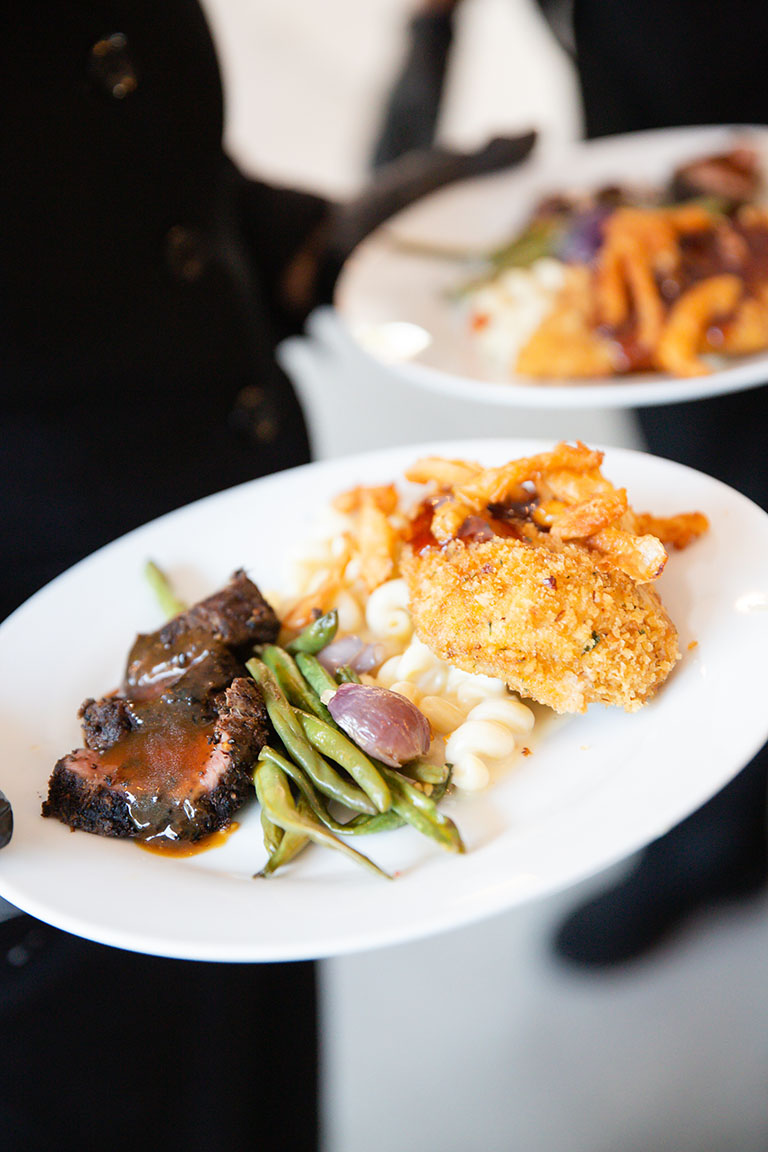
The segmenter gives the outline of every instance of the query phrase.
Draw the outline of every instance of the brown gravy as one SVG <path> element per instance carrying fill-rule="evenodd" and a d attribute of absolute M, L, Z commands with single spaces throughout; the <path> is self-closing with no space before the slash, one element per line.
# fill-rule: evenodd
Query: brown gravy
<path fill-rule="evenodd" d="M 128 793 L 150 795 L 162 792 L 171 799 L 179 799 L 189 794 L 190 778 L 202 776 L 211 753 L 210 739 L 214 728 L 213 723 L 203 724 L 194 722 L 187 711 L 160 702 L 158 706 L 145 706 L 140 711 L 142 723 L 99 755 L 106 770 L 113 769 L 113 779 Z"/>
<path fill-rule="evenodd" d="M 158 837 L 148 840 L 136 840 L 135 843 L 142 849 L 151 853 L 178 858 L 184 858 L 194 856 L 218 847 L 222 846 L 239 827 L 238 822 L 232 822 L 229 826 L 194 841 L 182 840 L 175 840 L 165 837 Z"/>

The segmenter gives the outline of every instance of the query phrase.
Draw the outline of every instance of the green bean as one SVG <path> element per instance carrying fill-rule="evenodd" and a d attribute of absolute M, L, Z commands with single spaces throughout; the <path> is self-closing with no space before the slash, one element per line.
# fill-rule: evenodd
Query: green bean
<path fill-rule="evenodd" d="M 306 847 L 310 840 L 307 834 L 303 832 L 285 831 L 281 828 L 282 838 L 279 844 L 269 855 L 268 859 L 263 867 L 255 877 L 267 877 L 292 860 Z M 302 799 L 300 796 L 297 800 L 297 808 L 302 812 Z"/>
<path fill-rule="evenodd" d="M 365 812 L 374 815 L 378 810 L 363 790 L 351 781 L 344 779 L 310 744 L 291 706 L 268 667 L 260 660 L 253 658 L 247 662 L 246 667 L 261 689 L 270 719 L 275 730 L 290 756 L 303 768 L 317 788 L 325 795 L 358 812 Z"/>
<path fill-rule="evenodd" d="M 329 812 L 320 794 L 302 768 L 267 745 L 262 748 L 261 755 L 262 759 L 267 759 L 283 770 L 288 777 L 293 781 L 312 812 L 327 827 L 336 832 L 345 832 L 347 825 L 334 819 Z M 374 818 L 367 814 L 359 814 L 368 820 Z"/>
<path fill-rule="evenodd" d="M 340 839 L 312 817 L 299 811 L 292 795 L 287 777 L 278 766 L 265 757 L 259 760 L 254 775 L 254 781 L 259 802 L 266 809 L 271 820 L 282 827 L 287 832 L 303 834 L 318 843 L 342 852 L 378 875 L 392 878 L 370 859 Z"/>
<path fill-rule="evenodd" d="M 358 673 L 349 665 L 344 665 L 337 668 L 336 676 L 339 683 L 349 682 L 358 684 L 361 682 Z"/>
<path fill-rule="evenodd" d="M 167 576 L 154 561 L 148 560 L 145 566 L 145 576 L 154 594 L 163 613 L 170 618 L 180 614 L 186 610 L 187 605 L 177 597 Z"/>
<path fill-rule="evenodd" d="M 400 769 L 403 774 L 414 779 L 420 783 L 427 784 L 437 787 L 441 785 L 447 785 L 450 777 L 450 769 L 448 765 L 436 763 L 423 758 L 419 758 L 408 763 Z M 434 797 L 434 792 L 429 794 Z"/>
<path fill-rule="evenodd" d="M 392 789 L 393 800 L 391 809 L 385 813 L 374 816 L 360 814 L 345 825 L 345 835 L 365 835 L 398 829 L 408 824 L 422 834 L 434 839 L 443 846 L 451 850 L 462 851 L 458 848 L 454 848 L 452 840 L 445 836 L 440 827 L 432 823 L 428 817 L 411 804 L 407 797 L 399 793 L 396 787 Z"/>
<path fill-rule="evenodd" d="M 301 652 L 314 654 L 329 644 L 334 637 L 338 627 L 338 612 L 334 609 L 313 621 L 286 645 L 286 650 L 293 654 Z"/>
<path fill-rule="evenodd" d="M 310 838 L 302 833 L 286 832 L 280 845 L 270 856 L 261 870 L 254 876 L 266 878 L 291 861 L 310 843 Z"/>
<path fill-rule="evenodd" d="M 364 835 L 393 830 L 404 826 L 407 822 L 397 809 L 393 800 L 393 807 L 386 812 L 375 816 L 360 814 L 342 826 L 345 835 Z M 443 796 L 447 790 L 450 780 L 450 768 L 445 766 L 442 781 L 432 786 L 430 797 L 433 803 L 437 803 Z"/>
<path fill-rule="evenodd" d="M 387 812 L 392 805 L 392 794 L 387 784 L 373 763 L 360 748 L 338 729 L 327 724 L 315 716 L 299 711 L 298 718 L 310 743 L 320 752 L 333 760 L 346 770 L 371 799 L 379 812 Z"/>
<path fill-rule="evenodd" d="M 443 797 L 449 785 L 451 775 L 450 766 L 446 764 L 436 764 L 422 758 L 413 761 L 401 770 L 414 777 L 418 782 L 432 785 L 430 798 L 435 804 Z M 344 834 L 370 834 L 400 827 L 407 821 L 391 808 L 384 813 L 377 815 L 359 815 L 343 825 Z M 319 695 L 328 690 L 335 690 L 337 685 L 330 673 L 313 655 L 299 654 L 296 659 L 297 666 L 304 677 Z M 338 726 L 332 718 L 328 723 L 340 732 Z M 372 762 L 375 769 L 379 762 Z M 327 754 L 334 758 L 329 750 Z"/>
<path fill-rule="evenodd" d="M 412 777 L 420 783 L 432 785 L 434 790 L 429 795 L 435 800 L 443 797 L 450 781 L 450 766 L 444 763 L 436 763 L 425 758 L 417 758 L 406 765 L 400 770 L 405 774 Z M 328 670 L 312 655 L 301 653 L 296 657 L 296 665 L 304 678 L 320 697 L 327 690 L 335 690 L 338 686 Z M 321 717 L 330 726 L 340 732 L 339 726 L 328 713 L 327 717 Z"/>
<path fill-rule="evenodd" d="M 331 719 L 328 709 L 321 701 L 314 689 L 307 682 L 289 653 L 279 646 L 266 644 L 260 648 L 260 657 L 274 674 L 280 687 L 290 703 L 296 707 L 312 713 L 326 721 Z"/>
<path fill-rule="evenodd" d="M 260 815 L 264 845 L 267 851 L 270 855 L 277 851 L 284 834 L 283 829 L 273 823 L 269 818 L 265 810 L 262 807 Z"/>
<path fill-rule="evenodd" d="M 465 849 L 458 830 L 453 822 L 438 810 L 436 803 L 403 775 L 383 765 L 379 768 L 390 787 L 392 795 L 392 808 L 406 821 L 419 831 L 435 840 L 448 850 L 462 854 Z"/>
<path fill-rule="evenodd" d="M 296 656 L 296 663 L 301 673 L 320 698 L 327 691 L 335 691 L 338 687 L 338 683 L 331 674 L 313 654 L 299 652 Z"/>
<path fill-rule="evenodd" d="M 392 807 L 387 812 L 376 815 L 359 814 L 344 825 L 342 830 L 344 835 L 364 835 L 393 830 L 403 827 L 406 822 L 402 816 Z"/>
<path fill-rule="evenodd" d="M 446 793 L 451 783 L 452 775 L 452 769 L 450 765 L 445 765 L 445 769 L 443 778 L 440 782 L 436 783 L 431 786 L 432 790 L 429 794 L 434 803 L 438 803 Z"/>

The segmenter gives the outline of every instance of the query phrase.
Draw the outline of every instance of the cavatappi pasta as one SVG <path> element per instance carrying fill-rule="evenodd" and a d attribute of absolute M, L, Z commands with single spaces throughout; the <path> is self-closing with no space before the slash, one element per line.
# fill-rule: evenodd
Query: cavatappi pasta
<path fill-rule="evenodd" d="M 371 587 L 359 550 L 359 527 L 353 514 L 331 509 L 324 513 L 307 548 L 294 559 L 292 597 L 281 605 L 285 619 L 299 620 L 297 613 L 315 600 L 324 611 L 333 606 L 339 614 L 339 636 L 355 635 L 376 648 L 377 660 L 371 671 L 360 676 L 364 682 L 385 687 L 406 697 L 425 714 L 433 730 L 433 751 L 453 765 L 453 785 L 465 791 L 481 790 L 512 764 L 523 749 L 534 725 L 534 713 L 506 688 L 503 680 L 462 671 L 436 656 L 414 634 L 405 581 L 398 575 L 396 557 L 391 562 L 390 577 Z M 403 515 L 397 503 L 386 518 L 397 527 Z"/>

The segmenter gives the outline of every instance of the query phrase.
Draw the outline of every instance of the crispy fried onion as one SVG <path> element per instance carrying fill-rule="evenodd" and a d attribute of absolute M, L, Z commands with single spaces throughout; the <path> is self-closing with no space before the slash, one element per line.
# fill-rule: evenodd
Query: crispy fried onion
<path fill-rule="evenodd" d="M 707 332 L 715 320 L 734 312 L 742 292 L 742 282 L 737 276 L 725 274 L 703 280 L 686 291 L 674 304 L 659 339 L 655 355 L 659 367 L 680 377 L 706 374 L 710 370 L 707 364 L 699 358 L 698 353 L 704 344 Z"/>
<path fill-rule="evenodd" d="M 595 282 L 598 319 L 613 328 L 619 328 L 635 316 L 637 325 L 636 339 L 651 350 L 660 338 L 665 316 L 665 306 L 657 287 L 656 276 L 673 275 L 679 263 L 679 236 L 711 227 L 712 215 L 699 205 L 684 205 L 677 208 L 662 210 L 623 208 L 616 211 L 606 222 Z"/>
<path fill-rule="evenodd" d="M 544 531 L 559 541 L 582 544 L 594 553 L 596 566 L 613 564 L 640 584 L 657 578 L 667 558 L 665 543 L 681 549 L 708 529 L 706 517 L 697 512 L 661 518 L 632 510 L 625 489 L 614 487 L 600 472 L 604 454 L 579 443 L 561 442 L 551 451 L 514 460 L 500 467 L 484 468 L 477 462 L 436 457 L 422 457 L 407 470 L 406 479 L 426 488 L 428 496 L 436 498 L 430 532 L 440 544 L 455 537 L 467 517 L 484 513 L 489 505 L 521 503 L 531 515 L 524 528 L 532 539 Z M 411 513 L 395 485 L 357 486 L 338 495 L 333 505 L 344 519 L 331 548 L 323 554 L 298 599 L 283 611 L 283 627 L 294 629 L 338 605 L 340 596 L 350 588 L 365 596 L 381 584 L 399 575 L 401 554 L 411 527 Z"/>
<path fill-rule="evenodd" d="M 615 330 L 632 329 L 636 343 L 646 349 L 651 364 L 680 377 L 708 374 L 712 369 L 701 357 L 702 353 L 742 354 L 761 350 L 768 345 L 768 305 L 764 290 L 748 288 L 742 273 L 748 250 L 746 243 L 726 219 L 701 204 L 690 204 L 664 209 L 623 208 L 616 211 L 605 224 L 605 239 L 600 251 L 594 281 L 596 323 Z M 661 286 L 668 277 L 673 282 L 682 265 L 681 237 L 698 233 L 713 235 L 723 255 L 723 269 L 685 288 L 671 306 L 663 297 Z M 753 225 L 766 227 L 763 215 Z"/>
<path fill-rule="evenodd" d="M 395 574 L 402 538 L 403 516 L 398 514 L 399 494 L 394 484 L 378 486 L 358 486 L 342 493 L 334 500 L 334 508 L 346 517 L 346 528 L 336 538 L 334 551 L 318 569 L 316 579 L 310 591 L 289 607 L 283 614 L 283 626 L 290 628 L 302 627 L 315 615 L 330 610 L 335 604 L 342 589 L 348 586 L 354 577 L 370 592 Z"/>
<path fill-rule="evenodd" d="M 591 450 L 579 442 L 573 445 L 562 442 L 551 451 L 523 458 L 493 469 L 462 461 L 451 461 L 447 470 L 444 461 L 420 460 L 406 473 L 408 479 L 431 483 L 440 496 L 431 523 L 431 535 L 441 544 L 455 537 L 468 517 L 483 513 L 491 505 L 536 501 L 532 519 L 533 530 L 547 530 L 554 539 L 581 543 L 595 552 L 597 564 L 602 560 L 617 567 L 640 584 L 658 578 L 667 559 L 664 538 L 680 548 L 707 529 L 707 519 L 700 513 L 682 514 L 666 520 L 635 513 L 627 501 L 626 490 L 616 488 L 601 474 L 602 452 Z M 449 474 L 455 482 L 445 483 Z"/>

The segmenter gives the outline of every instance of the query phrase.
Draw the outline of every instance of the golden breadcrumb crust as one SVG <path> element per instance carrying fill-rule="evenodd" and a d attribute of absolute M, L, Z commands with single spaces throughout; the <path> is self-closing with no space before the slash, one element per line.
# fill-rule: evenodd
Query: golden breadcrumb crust
<path fill-rule="evenodd" d="M 584 712 L 591 701 L 617 705 L 631 712 L 640 708 L 665 680 L 680 657 L 677 634 L 656 593 L 646 584 L 640 585 L 582 545 L 562 542 L 544 534 L 532 541 L 501 537 L 466 544 L 455 539 L 443 547 L 428 547 L 418 554 L 406 547 L 401 567 L 409 588 L 412 615 L 417 635 L 434 653 L 466 671 L 502 678 L 513 691 L 563 712 Z"/>

